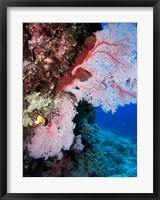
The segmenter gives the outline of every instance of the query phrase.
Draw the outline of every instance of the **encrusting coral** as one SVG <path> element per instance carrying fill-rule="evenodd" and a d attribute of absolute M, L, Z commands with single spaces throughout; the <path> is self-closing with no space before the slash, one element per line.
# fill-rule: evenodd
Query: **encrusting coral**
<path fill-rule="evenodd" d="M 24 95 L 29 94 L 35 92 L 47 93 L 51 95 L 54 91 L 54 87 L 59 79 L 70 67 L 75 58 L 80 52 L 85 39 L 100 27 L 100 24 L 70 23 L 29 23 L 24 24 L 23 35 L 24 40 L 23 41 L 24 48 L 23 61 L 23 89 Z"/>
<path fill-rule="evenodd" d="M 30 125 L 31 126 L 35 123 L 37 116 L 37 114 L 41 114 L 42 115 L 53 106 L 53 102 L 51 98 L 49 97 L 41 96 L 39 91 L 39 93 L 32 93 L 31 95 L 27 95 L 24 99 L 28 104 L 28 106 L 27 108 L 23 110 L 23 126 L 26 127 Z M 35 112 L 35 116 L 34 114 Z"/>

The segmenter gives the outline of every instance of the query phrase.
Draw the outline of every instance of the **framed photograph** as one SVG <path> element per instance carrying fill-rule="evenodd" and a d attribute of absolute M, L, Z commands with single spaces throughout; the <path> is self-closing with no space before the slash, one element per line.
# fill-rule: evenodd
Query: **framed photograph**
<path fill-rule="evenodd" d="M 1 26 L 0 35 L 0 82 L 0 111 L 1 115 L 0 126 L 0 139 L 1 143 L 0 160 L 0 199 L 92 199 L 148 199 L 152 200 L 159 199 L 159 144 L 159 105 L 160 97 L 159 78 L 160 74 L 158 68 L 159 64 L 160 36 L 160 0 L 134 1 L 119 1 L 115 0 L 111 2 L 107 0 L 97 1 L 71 1 L 39 0 L 35 1 L 29 0 L 0 0 L 1 13 L 0 22 Z"/>

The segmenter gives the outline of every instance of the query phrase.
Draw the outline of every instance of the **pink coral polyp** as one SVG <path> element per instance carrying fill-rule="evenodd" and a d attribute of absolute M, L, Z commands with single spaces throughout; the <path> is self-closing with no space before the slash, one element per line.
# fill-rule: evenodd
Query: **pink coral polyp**
<path fill-rule="evenodd" d="M 75 128 L 75 124 L 72 121 L 76 113 L 76 112 L 72 103 L 68 98 L 64 95 L 61 102 L 58 107 L 58 115 L 55 115 L 48 126 L 44 126 L 40 125 L 36 128 L 34 138 L 33 136 L 31 144 L 28 144 L 28 150 L 31 157 L 38 158 L 43 157 L 47 159 L 51 156 L 58 156 L 62 149 L 65 150 L 69 150 L 73 142 L 74 138 L 73 129 Z"/>

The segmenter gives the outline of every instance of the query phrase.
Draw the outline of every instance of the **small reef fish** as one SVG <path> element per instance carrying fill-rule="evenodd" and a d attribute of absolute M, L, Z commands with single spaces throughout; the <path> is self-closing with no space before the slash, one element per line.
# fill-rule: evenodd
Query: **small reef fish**
<path fill-rule="evenodd" d="M 35 124 L 41 124 L 45 125 L 46 123 L 46 119 L 44 117 L 40 116 L 38 116 L 36 122 L 35 120 Z"/>

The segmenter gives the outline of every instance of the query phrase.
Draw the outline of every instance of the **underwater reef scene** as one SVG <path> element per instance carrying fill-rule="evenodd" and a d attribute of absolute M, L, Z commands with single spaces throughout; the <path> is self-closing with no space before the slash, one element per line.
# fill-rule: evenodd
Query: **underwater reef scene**
<path fill-rule="evenodd" d="M 23 26 L 23 177 L 137 177 L 137 23 L 24 23 Z"/>

